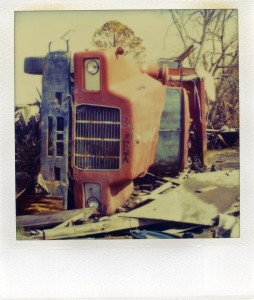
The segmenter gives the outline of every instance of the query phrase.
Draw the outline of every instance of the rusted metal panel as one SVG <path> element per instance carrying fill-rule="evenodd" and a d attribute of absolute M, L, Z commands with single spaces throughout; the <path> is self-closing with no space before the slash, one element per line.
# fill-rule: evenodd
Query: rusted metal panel
<path fill-rule="evenodd" d="M 125 217 L 151 219 L 188 223 L 192 224 L 207 225 L 211 226 L 214 225 L 219 214 L 228 212 L 234 204 L 240 192 L 239 187 L 240 183 L 239 170 L 235 170 L 230 172 L 223 171 L 212 172 L 192 174 L 178 187 L 172 190 L 153 201 L 143 206 L 125 214 Z"/>
<path fill-rule="evenodd" d="M 65 208 L 67 208 L 68 190 L 68 186 L 69 182 L 68 177 L 69 134 L 69 112 L 70 90 L 69 69 L 70 61 L 68 52 L 59 51 L 48 53 L 44 62 L 42 82 L 42 95 L 41 118 L 41 172 L 51 195 L 64 196 Z"/>
<path fill-rule="evenodd" d="M 200 155 L 202 160 L 203 165 L 207 165 L 207 139 L 206 128 L 207 124 L 206 119 L 206 104 L 205 100 L 206 96 L 205 95 L 205 91 L 204 80 L 202 79 L 200 79 L 199 85 L 197 88 L 199 93 L 200 101 L 200 107 L 201 121 L 200 128 L 202 140 L 201 151 Z"/>
<path fill-rule="evenodd" d="M 78 209 L 76 210 L 63 210 L 63 211 L 47 213 L 31 215 L 27 215 L 17 216 L 16 219 L 17 224 L 25 228 L 33 229 L 36 228 L 44 228 L 56 226 L 60 224 L 62 225 L 71 218 L 72 222 L 76 217 L 81 215 L 81 214 L 90 216 L 93 211 L 92 209 Z"/>

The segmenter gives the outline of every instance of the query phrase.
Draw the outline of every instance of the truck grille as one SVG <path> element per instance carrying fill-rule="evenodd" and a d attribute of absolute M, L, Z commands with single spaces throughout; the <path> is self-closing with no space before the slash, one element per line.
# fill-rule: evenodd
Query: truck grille
<path fill-rule="evenodd" d="M 116 108 L 88 105 L 79 105 L 76 110 L 75 139 L 75 166 L 82 169 L 99 170 L 110 170 L 119 169 L 120 165 L 120 110 Z"/>

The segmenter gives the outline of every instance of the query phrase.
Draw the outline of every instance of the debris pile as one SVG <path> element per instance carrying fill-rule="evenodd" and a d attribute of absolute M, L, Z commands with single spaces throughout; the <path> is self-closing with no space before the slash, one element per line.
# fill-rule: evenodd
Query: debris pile
<path fill-rule="evenodd" d="M 96 211 L 91 209 L 83 209 L 47 215 L 36 216 L 25 216 L 17 217 L 17 221 L 26 231 L 21 238 L 30 239 L 50 239 L 48 240 L 78 238 L 87 239 L 102 238 L 106 239 L 119 238 L 150 239 L 163 238 L 192 238 L 239 237 L 239 170 L 228 171 L 211 172 L 190 174 L 182 180 L 180 185 L 174 184 L 174 180 L 170 181 L 169 179 L 159 187 L 148 193 L 140 192 L 137 197 L 139 203 L 135 208 L 128 211 L 123 211 L 108 217 L 102 217 L 96 214 Z M 146 204 L 138 205 L 142 202 Z"/>
<path fill-rule="evenodd" d="M 212 150 L 216 149 L 233 148 L 239 147 L 239 129 L 233 128 L 229 128 L 228 126 L 224 125 L 219 130 L 215 129 L 207 129 L 207 131 L 208 149 Z"/>

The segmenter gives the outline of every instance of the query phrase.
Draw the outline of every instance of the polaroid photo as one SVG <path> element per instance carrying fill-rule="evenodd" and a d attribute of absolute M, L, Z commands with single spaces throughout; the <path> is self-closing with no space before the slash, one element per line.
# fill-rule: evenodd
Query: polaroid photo
<path fill-rule="evenodd" d="M 15 147 L 17 239 L 69 239 L 77 238 L 112 239 L 150 239 L 240 237 L 239 120 L 239 68 L 238 9 L 191 9 L 186 10 L 32 11 L 19 11 L 14 13 L 15 23 Z M 144 24 L 150 24 L 153 29 L 148 31 Z"/>
<path fill-rule="evenodd" d="M 253 36 L 245 21 L 254 7 L 249 0 L 240 5 L 240 1 L 210 2 L 194 2 L 164 3 L 160 8 L 151 0 L 148 5 L 137 6 L 127 3 L 122 8 L 112 0 L 112 5 L 102 7 L 91 3 L 70 5 L 64 2 L 58 5 L 33 3 L 6 6 L 6 14 L 13 13 L 6 26 L 13 35 L 4 52 L 12 59 L 13 71 L 1 76 L 1 82 L 6 85 L 4 99 L 8 112 L 3 117 L 2 161 L 1 176 L 3 202 L 3 297 L 39 297 L 82 298 L 123 297 L 189 297 L 222 296 L 243 297 L 253 295 L 254 291 L 249 285 L 253 278 L 253 242 L 251 238 L 251 184 L 252 172 L 248 156 L 251 152 L 250 130 L 253 125 L 251 121 L 251 89 Z M 49 287 L 39 292 L 39 281 L 30 288 L 27 281 L 38 273 Z M 56 289 L 55 270 L 63 284 Z M 187 285 L 184 289 L 180 283 L 182 275 L 187 277 Z M 217 288 L 210 286 L 209 282 L 217 283 Z M 16 289 L 11 289 L 14 280 Z M 6 126 L 13 130 L 11 135 Z"/>

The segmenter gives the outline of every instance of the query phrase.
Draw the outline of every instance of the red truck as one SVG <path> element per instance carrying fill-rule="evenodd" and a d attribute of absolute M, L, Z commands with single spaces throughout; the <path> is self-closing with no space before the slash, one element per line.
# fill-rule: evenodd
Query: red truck
<path fill-rule="evenodd" d="M 140 68 L 133 62 L 123 55 L 124 49 L 120 48 L 91 51 L 87 51 L 74 54 L 74 72 L 69 66 L 71 59 L 67 52 L 58 52 L 50 53 L 44 58 L 28 58 L 25 65 L 25 72 L 35 74 L 42 74 L 43 79 L 42 110 L 43 114 L 41 128 L 43 140 L 41 144 L 41 172 L 52 195 L 57 191 L 50 186 L 65 186 L 64 195 L 66 199 L 66 185 L 69 179 L 73 180 L 73 195 L 75 208 L 90 207 L 95 207 L 103 214 L 108 215 L 114 213 L 117 207 L 121 206 L 133 192 L 133 179 L 145 175 L 148 170 L 157 173 L 169 173 L 182 171 L 186 165 L 189 158 L 193 160 L 198 159 L 205 164 L 206 154 L 205 94 L 203 80 L 199 78 L 193 69 L 183 68 L 180 60 L 159 59 L 157 65 L 150 66 L 145 70 Z M 64 61 L 68 79 L 64 76 L 65 84 L 62 83 L 63 75 L 56 71 L 62 68 L 62 61 Z M 57 123 L 60 117 L 63 122 L 60 133 Z M 30 67 L 36 62 L 41 66 L 36 68 Z M 49 59 L 55 64 L 49 68 Z M 60 141 L 63 148 L 58 150 Z M 47 75 L 50 68 L 50 76 Z M 70 106 L 66 105 L 69 100 Z"/>
<path fill-rule="evenodd" d="M 87 207 L 98 207 L 104 214 L 111 214 L 130 196 L 133 190 L 133 179 L 145 174 L 154 161 L 155 152 L 158 136 L 159 123 L 165 100 L 165 89 L 158 81 L 141 72 L 136 64 L 122 55 L 122 48 L 106 50 L 81 52 L 74 55 L 74 104 L 72 110 L 72 159 L 71 166 L 73 171 L 74 185 L 74 199 L 76 208 Z"/>

